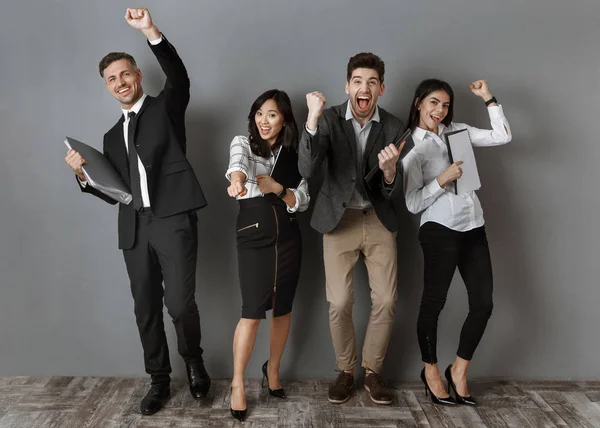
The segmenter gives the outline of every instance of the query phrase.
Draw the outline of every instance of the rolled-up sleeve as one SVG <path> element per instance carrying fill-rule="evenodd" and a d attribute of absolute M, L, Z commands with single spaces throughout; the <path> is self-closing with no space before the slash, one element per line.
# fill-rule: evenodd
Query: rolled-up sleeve
<path fill-rule="evenodd" d="M 296 204 L 292 207 L 287 207 L 288 213 L 293 213 L 297 211 L 302 212 L 307 210 L 309 206 L 310 202 L 310 198 L 308 186 L 306 179 L 302 179 L 297 188 L 293 189 L 289 189 L 294 193 L 296 200 Z"/>
<path fill-rule="evenodd" d="M 244 137 L 236 136 L 233 139 L 230 145 L 229 165 L 225 175 L 228 180 L 231 181 L 231 173 L 236 172 L 241 172 L 245 174 L 247 180 L 249 173 L 249 156 L 250 152 L 249 142 Z"/>

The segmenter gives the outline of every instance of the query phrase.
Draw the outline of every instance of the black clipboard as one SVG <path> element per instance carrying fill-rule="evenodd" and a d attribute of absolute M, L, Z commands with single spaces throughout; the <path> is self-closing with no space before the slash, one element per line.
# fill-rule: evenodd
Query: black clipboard
<path fill-rule="evenodd" d="M 379 170 L 379 165 L 374 166 L 364 178 L 365 182 L 370 182 L 380 169 Z M 401 136 L 396 144 L 395 143 L 396 148 L 399 148 L 400 144 L 404 141 L 410 136 L 412 132 L 410 128 L 408 128 Z M 402 158 L 398 157 L 398 162 L 400 162 Z"/>
<path fill-rule="evenodd" d="M 466 129 L 464 130 L 460 130 L 447 133 L 444 136 L 444 138 L 446 145 L 448 153 L 450 164 L 453 164 L 454 162 L 451 148 L 448 137 L 450 135 L 456 134 L 457 133 L 466 131 Z M 457 184 L 457 180 L 453 180 L 452 182 L 454 185 L 454 190 L 455 194 L 458 194 Z"/>
<path fill-rule="evenodd" d="M 286 188 L 297 188 L 303 178 L 300 174 L 298 168 L 298 155 L 296 151 L 291 148 L 282 146 L 279 150 L 275 160 L 275 164 L 270 175 L 274 180 Z"/>

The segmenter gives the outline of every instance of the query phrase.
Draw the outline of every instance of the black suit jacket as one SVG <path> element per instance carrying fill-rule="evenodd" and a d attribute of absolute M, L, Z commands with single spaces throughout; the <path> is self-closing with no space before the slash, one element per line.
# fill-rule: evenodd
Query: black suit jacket
<path fill-rule="evenodd" d="M 345 119 L 348 102 L 325 110 L 319 119 L 317 132 L 313 137 L 303 128 L 299 148 L 299 170 L 303 177 L 308 179 L 319 172 L 321 166 L 325 161 L 325 169 L 323 183 L 316 199 L 310 226 L 322 233 L 330 232 L 336 227 L 344 212 L 355 188 L 368 197 L 383 225 L 390 231 L 398 230 L 397 219 L 392 199 L 403 196 L 403 174 L 402 163 L 398 161 L 396 177 L 392 185 L 385 185 L 381 170 L 369 183 L 365 183 L 364 176 L 379 163 L 378 154 L 386 145 L 399 142 L 404 127 L 402 121 L 379 107 L 380 122 L 373 122 L 362 161 L 357 163 L 357 145 L 355 132 L 351 120 Z M 408 140 L 401 154 L 401 159 L 410 149 Z"/>
<path fill-rule="evenodd" d="M 192 168 L 185 155 L 186 151 L 185 113 L 190 97 L 190 82 L 184 65 L 174 48 L 163 35 L 163 40 L 157 45 L 149 44 L 167 78 L 163 91 L 156 97 L 147 96 L 135 119 L 129 126 L 135 126 L 134 141 L 137 151 L 146 171 L 149 195 L 152 213 L 158 217 L 166 217 L 185 212 L 194 211 L 207 205 L 203 192 Z M 118 122 L 105 134 L 103 148 L 105 155 L 127 184 L 130 184 L 128 157 L 123 134 L 124 117 L 122 115 Z M 136 215 L 132 205 L 119 204 L 118 231 L 119 249 L 129 249 L 135 244 Z M 116 202 L 90 186 L 82 187 L 83 192 L 90 193 L 112 204 Z"/>

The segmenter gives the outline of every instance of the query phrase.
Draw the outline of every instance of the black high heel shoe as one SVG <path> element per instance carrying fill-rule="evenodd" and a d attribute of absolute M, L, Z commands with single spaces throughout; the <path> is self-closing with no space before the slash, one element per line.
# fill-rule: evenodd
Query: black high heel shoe
<path fill-rule="evenodd" d="M 247 408 L 242 410 L 235 410 L 231 407 L 231 403 L 230 405 L 230 410 L 232 417 L 240 421 L 242 421 L 246 418 L 247 414 Z M 231 390 L 232 392 L 232 387 Z"/>
<path fill-rule="evenodd" d="M 262 380 L 261 387 L 264 387 L 264 383 L 266 378 L 268 391 L 270 395 L 276 397 L 276 398 L 285 399 L 286 397 L 285 393 L 283 388 L 282 388 L 275 390 L 270 389 L 269 385 L 268 384 L 268 373 L 267 375 L 268 360 L 267 360 L 262 367 L 263 378 Z"/>
<path fill-rule="evenodd" d="M 427 397 L 428 392 L 431 397 L 431 401 L 435 404 L 444 405 L 456 405 L 456 401 L 450 396 L 446 398 L 439 398 L 433 394 L 427 382 L 425 375 L 425 369 L 423 368 L 421 372 L 421 379 L 425 386 L 425 392 Z"/>
<path fill-rule="evenodd" d="M 452 365 L 449 365 L 445 371 L 445 376 L 448 382 L 449 388 L 453 390 L 455 395 L 457 404 L 467 405 L 474 406 L 478 406 L 476 401 L 471 395 L 464 397 L 459 395 L 457 391 L 456 386 L 452 379 L 451 374 L 451 369 Z"/>

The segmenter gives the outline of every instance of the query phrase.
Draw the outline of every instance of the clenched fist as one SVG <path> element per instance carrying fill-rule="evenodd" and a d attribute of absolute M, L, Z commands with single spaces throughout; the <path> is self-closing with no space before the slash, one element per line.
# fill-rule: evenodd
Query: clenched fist
<path fill-rule="evenodd" d="M 82 167 L 86 162 L 80 154 L 80 153 L 76 151 L 71 149 L 67 153 L 65 160 L 69 166 L 78 177 L 82 181 L 86 181 L 85 175 L 82 170 Z"/>
<path fill-rule="evenodd" d="M 308 129 L 313 130 L 317 130 L 317 122 L 323 111 L 323 108 L 326 103 L 326 97 L 321 93 L 316 91 L 307 94 L 306 96 L 307 104 L 309 111 L 306 125 Z"/>
<path fill-rule="evenodd" d="M 486 80 L 478 80 L 471 83 L 470 86 L 471 91 L 477 96 L 481 98 L 485 101 L 487 101 L 493 97 L 490 91 Z"/>
<path fill-rule="evenodd" d="M 155 40 L 161 37 L 160 33 L 157 28 L 153 23 L 152 18 L 148 9 L 144 8 L 128 8 L 126 11 L 125 18 L 127 22 L 130 26 L 143 32 L 149 40 Z"/>
<path fill-rule="evenodd" d="M 459 166 L 463 164 L 463 161 L 457 161 L 451 165 L 441 174 L 437 178 L 438 183 L 443 189 L 450 182 L 456 180 L 461 177 L 463 172 L 461 167 Z"/>
<path fill-rule="evenodd" d="M 247 190 L 245 186 L 242 181 L 238 180 L 232 180 L 229 187 L 228 186 L 227 191 L 229 196 L 234 198 L 238 196 L 245 196 L 247 192 Z"/>

